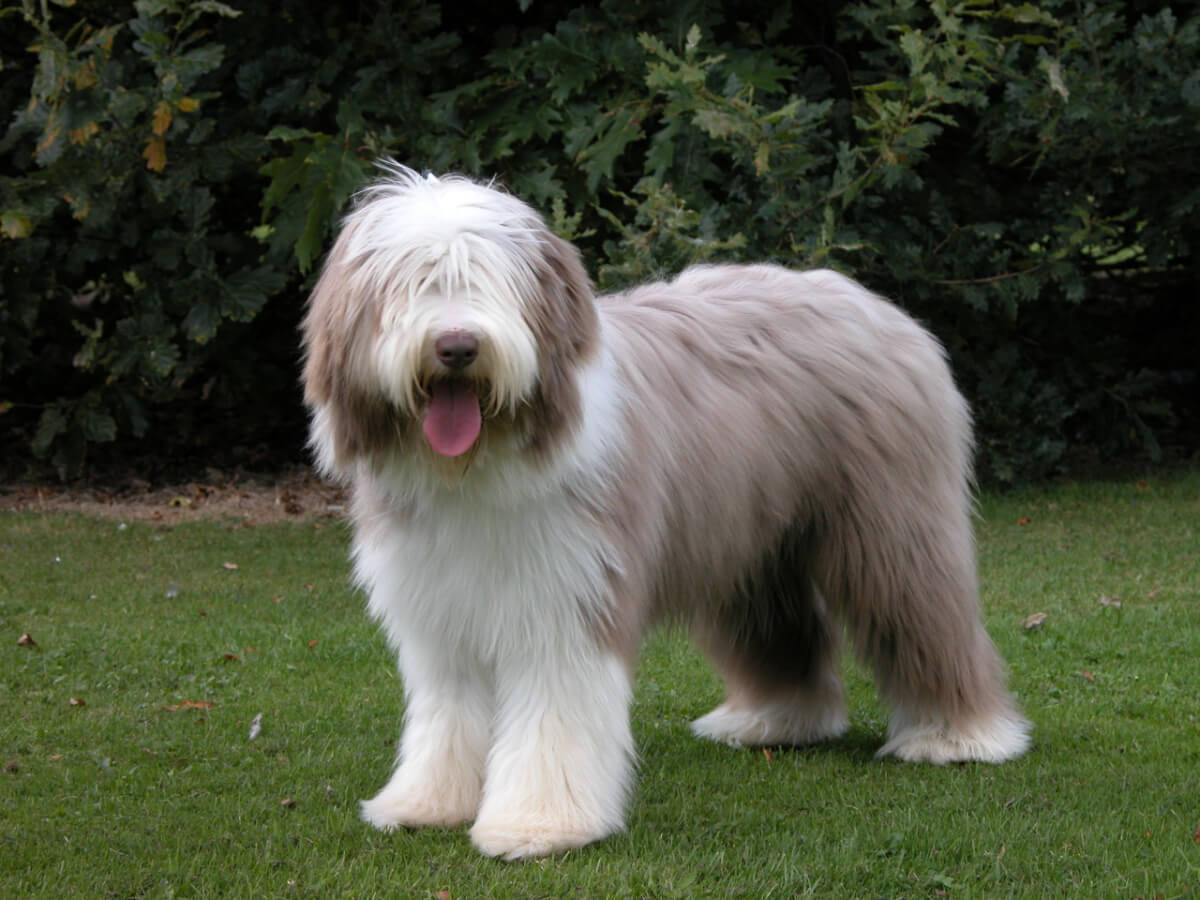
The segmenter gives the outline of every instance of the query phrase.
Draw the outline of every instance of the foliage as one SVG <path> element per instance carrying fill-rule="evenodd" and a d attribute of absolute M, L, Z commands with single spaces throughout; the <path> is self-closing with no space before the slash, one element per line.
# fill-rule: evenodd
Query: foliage
<path fill-rule="evenodd" d="M 1072 452 L 1160 454 L 1195 428 L 1199 315 L 1188 289 L 1195 284 L 1200 183 L 1177 175 L 1181 162 L 1200 157 L 1200 17 L 1166 5 L 1131 3 L 871 0 L 811 4 L 802 17 L 786 5 L 754 4 L 733 16 L 709 2 L 451 8 L 409 0 L 342 7 L 165 0 L 113 4 L 84 0 L 65 8 L 30 3 L 3 11 L 11 37 L 0 42 L 0 95 L 16 113 L 0 144 L 0 369 L 4 374 L 1 422 L 65 473 L 78 471 L 90 446 L 132 437 L 178 447 L 201 446 L 206 435 L 271 436 L 275 424 L 296 444 L 295 324 L 304 291 L 346 201 L 382 154 L 421 168 L 497 175 L 583 247 L 602 287 L 667 276 L 695 260 L 750 259 L 840 268 L 901 302 L 943 338 L 979 421 L 982 476 L 1006 482 L 1061 470 Z"/>

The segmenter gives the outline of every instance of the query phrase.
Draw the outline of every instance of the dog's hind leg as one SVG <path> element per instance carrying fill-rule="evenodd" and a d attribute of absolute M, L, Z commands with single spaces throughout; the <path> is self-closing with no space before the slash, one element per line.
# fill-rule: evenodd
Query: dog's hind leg
<path fill-rule="evenodd" d="M 840 736 L 848 727 L 844 691 L 838 671 L 838 631 L 827 615 L 824 600 L 814 589 L 805 572 L 805 559 L 799 548 L 785 544 L 781 552 L 771 555 L 753 576 L 744 580 L 730 602 L 696 615 L 691 624 L 692 637 L 723 677 L 726 693 L 724 703 L 691 724 L 694 734 L 736 746 L 805 745 Z"/>
<path fill-rule="evenodd" d="M 1019 713 L 1004 685 L 1004 665 L 981 622 L 976 583 L 974 549 L 964 491 L 933 483 L 920 490 L 892 491 L 881 500 L 881 488 L 846 505 L 846 515 L 832 525 L 818 555 L 818 581 L 834 612 L 844 616 L 859 654 L 872 667 L 881 694 L 892 710 L 887 742 L 878 753 L 910 761 L 941 763 L 974 760 L 998 763 L 1019 756 L 1029 747 L 1029 724 Z"/>

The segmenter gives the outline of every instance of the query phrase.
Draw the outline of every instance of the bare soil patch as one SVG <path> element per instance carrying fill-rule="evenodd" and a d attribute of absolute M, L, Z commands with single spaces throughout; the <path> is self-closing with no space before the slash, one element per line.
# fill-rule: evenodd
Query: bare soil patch
<path fill-rule="evenodd" d="M 345 488 L 316 478 L 309 470 L 300 467 L 270 476 L 208 470 L 199 478 L 158 485 L 131 475 L 111 484 L 95 485 L 23 484 L 0 486 L 0 510 L 42 513 L 73 513 L 116 521 L 152 521 L 170 524 L 198 520 L 230 520 L 245 524 L 262 524 L 281 521 L 309 521 L 322 518 L 337 518 L 344 515 L 348 499 Z"/>

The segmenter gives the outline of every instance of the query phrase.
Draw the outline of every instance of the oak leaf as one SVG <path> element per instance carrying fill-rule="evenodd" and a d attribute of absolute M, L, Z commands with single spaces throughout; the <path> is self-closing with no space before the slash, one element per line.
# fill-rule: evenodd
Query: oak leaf
<path fill-rule="evenodd" d="M 164 139 L 159 135 L 154 135 L 149 138 L 142 154 L 146 161 L 147 168 L 156 172 L 164 171 L 167 161 L 167 157 Z"/>

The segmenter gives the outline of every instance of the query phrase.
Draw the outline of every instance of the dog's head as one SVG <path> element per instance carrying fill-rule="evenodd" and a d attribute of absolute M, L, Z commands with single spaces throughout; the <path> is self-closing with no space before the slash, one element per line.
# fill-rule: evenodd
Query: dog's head
<path fill-rule="evenodd" d="M 329 255 L 303 323 L 305 400 L 313 414 L 313 440 L 320 466 L 329 473 L 347 473 L 358 460 L 377 461 L 396 453 L 432 453 L 434 460 L 469 460 L 492 432 L 503 432 L 508 443 L 533 453 L 545 451 L 570 428 L 579 415 L 578 367 L 592 354 L 597 341 L 598 323 L 591 288 L 576 249 L 551 233 L 538 213 L 511 195 L 460 176 L 425 176 L 388 162 L 385 177 L 361 193 Z"/>

